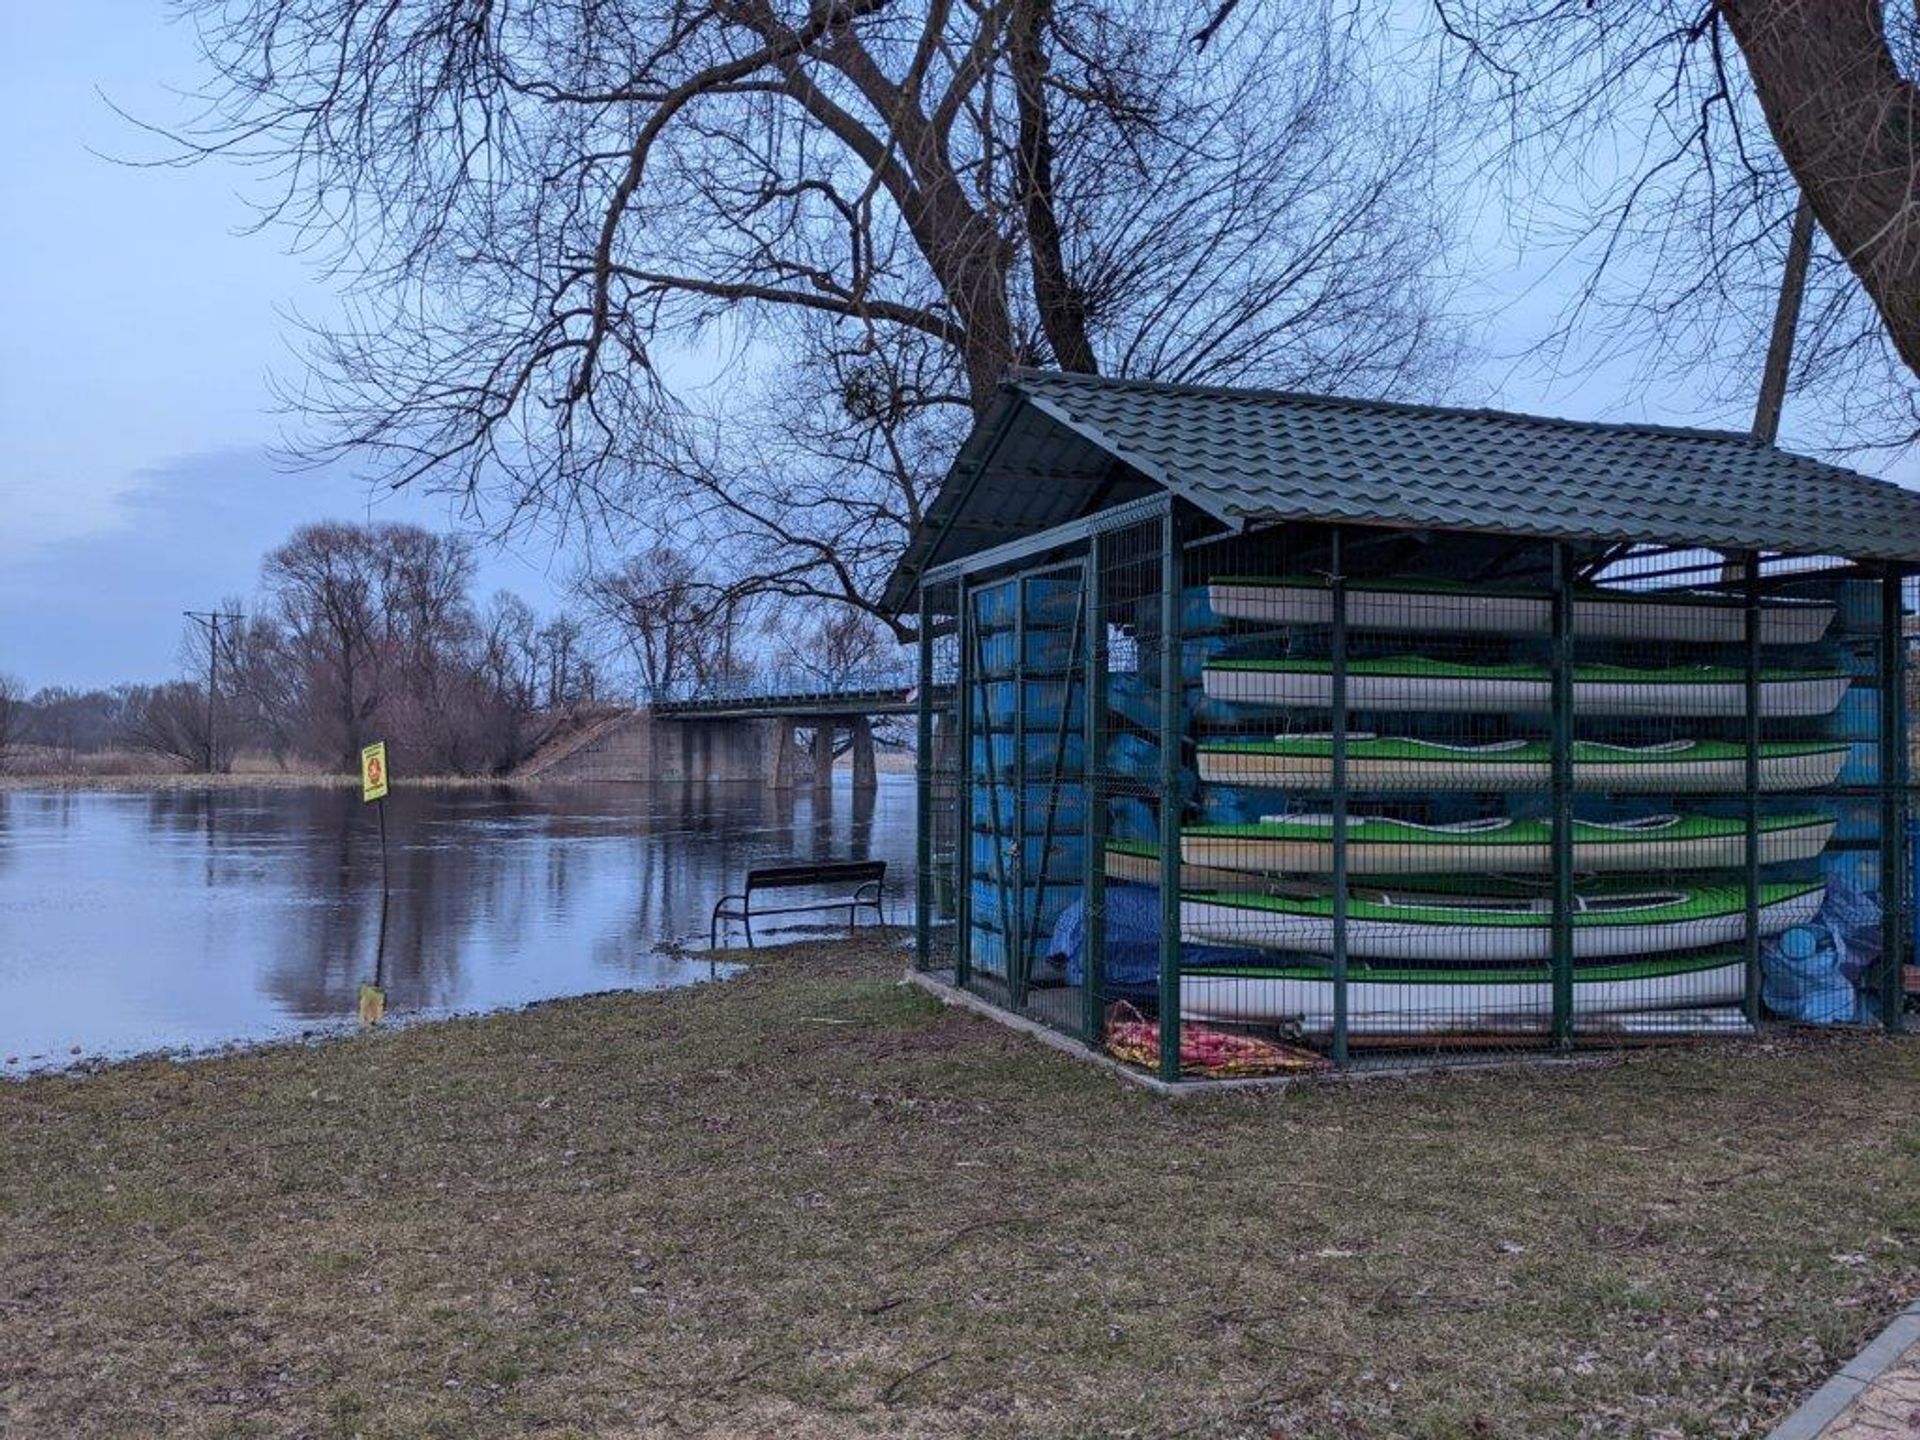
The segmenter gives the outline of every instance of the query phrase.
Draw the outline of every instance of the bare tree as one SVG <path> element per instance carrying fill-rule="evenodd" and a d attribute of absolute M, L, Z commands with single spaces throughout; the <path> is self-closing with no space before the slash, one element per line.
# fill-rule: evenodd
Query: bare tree
<path fill-rule="evenodd" d="M 163 759 L 179 762 L 184 768 L 212 773 L 229 770 L 233 756 L 233 736 L 211 725 L 207 691 L 203 684 L 186 679 L 155 685 L 136 685 L 128 688 L 119 737 L 131 747 Z"/>
<path fill-rule="evenodd" d="M 777 639 L 775 662 L 783 672 L 803 676 L 826 689 L 841 687 L 903 654 L 888 629 L 871 615 L 851 607 L 816 604 L 810 607 L 790 606 L 766 627 Z"/>
<path fill-rule="evenodd" d="M 303 668 L 284 628 L 274 617 L 252 614 L 223 634 L 222 694 L 225 717 L 242 744 L 264 749 L 282 769 L 303 740 Z"/>
<path fill-rule="evenodd" d="M 576 594 L 614 648 L 630 661 L 641 692 L 650 697 L 662 697 L 685 687 L 707 687 L 738 676 L 744 666 L 737 645 L 743 603 L 705 575 L 690 557 L 670 546 L 659 545 L 610 569 L 586 572 L 576 583 Z"/>
<path fill-rule="evenodd" d="M 1197 49 L 1178 0 L 809 0 L 468 6 L 435 0 L 191 0 L 214 77 L 186 151 L 237 156 L 269 177 L 265 213 L 333 252 L 352 286 L 355 321 L 319 338 L 316 383 L 300 390 L 337 445 L 377 460 L 385 475 L 500 495 L 511 513 L 672 525 L 684 545 L 729 551 L 733 589 L 868 605 L 962 428 L 984 410 L 1009 366 L 1034 364 L 1190 381 L 1251 380 L 1378 393 L 1426 388 L 1449 354 L 1426 280 L 1442 240 L 1428 183 L 1432 136 L 1390 106 L 1408 76 L 1379 78 L 1331 0 L 1260 8 Z M 670 388 L 662 374 L 692 343 L 732 350 L 724 377 Z"/>
<path fill-rule="evenodd" d="M 540 628 L 535 636 L 541 706 L 551 710 L 567 710 L 594 704 L 598 697 L 598 673 L 588 650 L 584 629 L 580 621 L 571 615 L 560 614 Z"/>
<path fill-rule="evenodd" d="M 357 768 L 359 751 L 369 737 L 365 726 L 381 702 L 382 657 L 379 588 L 382 569 L 372 528 L 333 523 L 303 526 L 290 540 L 267 555 L 262 566 L 262 581 L 285 630 L 309 710 L 305 728 L 310 735 L 323 736 L 325 754 L 343 770 Z"/>
<path fill-rule="evenodd" d="M 52 749 L 59 763 L 70 763 L 76 755 L 104 750 L 120 738 L 127 699 L 126 689 L 78 691 L 67 687 L 45 687 L 35 692 L 27 705 L 26 738 L 32 743 Z"/>
<path fill-rule="evenodd" d="M 23 684 L 14 676 L 0 671 L 0 773 L 5 772 L 10 766 L 14 753 L 25 740 L 30 716 L 30 709 Z"/>
<path fill-rule="evenodd" d="M 1806 427 L 1831 446 L 1907 445 L 1920 433 L 1920 91 L 1915 91 L 1916 19 L 1912 6 L 1870 0 L 1432 0 L 1447 49 L 1475 111 L 1496 125 L 1529 195 L 1559 197 L 1558 236 L 1590 263 L 1561 337 L 1593 322 L 1650 377 L 1685 371 L 1719 376 L 1718 397 L 1750 399 L 1757 382 L 1796 206 L 1804 194 L 1823 232 L 1812 256 L 1792 373 Z"/>
<path fill-rule="evenodd" d="M 1818 3 L 1813 0 L 1723 0 L 1718 10 L 1741 49 L 1774 140 L 1823 228 L 1879 313 L 1893 345 L 1910 371 L 1920 376 L 1920 176 L 1920 89 L 1914 82 L 1916 15 L 1911 4 L 1895 8 L 1876 0 Z M 1900 27 L 1901 56 L 1887 28 L 1889 20 Z"/>
<path fill-rule="evenodd" d="M 482 623 L 480 664 L 495 692 L 529 713 L 538 706 L 541 657 L 538 616 L 524 600 L 509 591 L 498 591 L 489 602 Z"/>

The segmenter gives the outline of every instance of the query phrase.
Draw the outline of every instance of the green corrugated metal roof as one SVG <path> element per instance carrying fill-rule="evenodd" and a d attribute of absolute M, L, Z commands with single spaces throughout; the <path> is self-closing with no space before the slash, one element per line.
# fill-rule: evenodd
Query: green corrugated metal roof
<path fill-rule="evenodd" d="M 1282 520 L 1334 521 L 1612 542 L 1624 541 L 1920 563 L 1920 493 L 1728 432 L 1574 421 L 1478 409 L 1454 409 L 1271 391 L 1223 389 L 1024 370 L 1011 376 L 998 403 L 966 442 L 889 588 L 888 602 L 904 609 L 921 572 L 1017 535 L 1047 528 L 1158 484 L 1228 524 Z"/>

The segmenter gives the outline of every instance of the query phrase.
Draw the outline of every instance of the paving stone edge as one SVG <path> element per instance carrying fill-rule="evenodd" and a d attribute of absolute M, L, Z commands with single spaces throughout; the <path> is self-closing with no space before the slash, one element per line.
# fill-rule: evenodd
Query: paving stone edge
<path fill-rule="evenodd" d="M 1920 1300 L 1916 1300 L 1845 1366 L 1768 1434 L 1765 1440 L 1816 1440 L 1853 1400 L 1920 1341 Z"/>

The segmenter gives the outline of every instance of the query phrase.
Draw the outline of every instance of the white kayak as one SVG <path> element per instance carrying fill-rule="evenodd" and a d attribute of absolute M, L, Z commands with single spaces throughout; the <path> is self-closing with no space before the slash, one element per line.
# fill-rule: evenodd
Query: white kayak
<path fill-rule="evenodd" d="M 1554 827 L 1550 820 L 1492 817 L 1436 825 L 1386 817 L 1353 817 L 1346 823 L 1346 865 L 1350 874 L 1530 873 L 1552 870 Z M 1748 850 L 1745 820 L 1738 817 L 1666 814 L 1611 822 L 1573 821 L 1572 867 L 1579 872 L 1605 872 L 1734 868 L 1745 864 Z M 1181 833 L 1183 872 L 1188 869 L 1325 875 L 1333 868 L 1335 826 L 1330 814 L 1264 816 L 1258 823 L 1188 826 Z M 1830 814 L 1760 816 L 1758 858 L 1763 866 L 1810 859 L 1820 854 L 1831 838 L 1836 822 Z"/>
<path fill-rule="evenodd" d="M 1553 1015 L 1552 971 L 1544 967 L 1479 971 L 1423 967 L 1396 967 L 1350 966 L 1347 982 L 1347 1021 L 1350 1034 L 1408 1034 L 1541 1028 Z M 1611 1018 L 1644 1011 L 1673 1021 L 1689 1007 L 1725 1006 L 1743 999 L 1746 981 L 1745 957 L 1735 950 L 1588 967 L 1574 972 L 1571 1013 L 1579 1017 L 1609 1017 L 1599 1028 L 1633 1031 L 1636 1027 Z M 1324 965 L 1279 967 L 1237 966 L 1186 970 L 1180 980 L 1180 1011 L 1185 1019 L 1251 1023 L 1295 1022 L 1311 1034 L 1333 1029 L 1335 984 Z"/>
<path fill-rule="evenodd" d="M 1543 897 L 1436 895 L 1415 889 L 1349 895 L 1345 943 L 1349 957 L 1453 963 L 1540 962 L 1553 955 L 1551 900 Z M 1746 895 L 1741 885 L 1603 892 L 1577 896 L 1572 925 L 1573 957 L 1582 960 L 1671 953 L 1734 943 L 1746 937 Z M 1333 953 L 1335 930 L 1332 895 L 1189 893 L 1180 898 L 1181 936 L 1186 940 L 1325 955 Z M 1765 937 L 1812 919 L 1823 901 L 1824 884 L 1808 881 L 1767 883 L 1760 886 L 1759 933 Z"/>
<path fill-rule="evenodd" d="M 1552 749 L 1547 741 L 1516 739 L 1467 744 L 1349 732 L 1346 749 L 1348 785 L 1355 790 L 1519 790 L 1548 788 L 1552 778 Z M 1730 741 L 1682 739 L 1635 746 L 1576 740 L 1573 746 L 1573 784 L 1579 790 L 1645 793 L 1724 793 L 1745 791 L 1747 747 Z M 1201 781 L 1252 788 L 1325 789 L 1332 784 L 1332 739 L 1324 735 L 1279 735 L 1267 740 L 1219 740 L 1198 745 L 1198 771 Z M 1832 741 L 1779 741 L 1760 744 L 1756 775 L 1762 792 L 1822 789 L 1834 783 L 1849 754 L 1848 743 Z"/>
<path fill-rule="evenodd" d="M 1409 656 L 1351 660 L 1347 666 L 1346 703 L 1352 711 L 1543 712 L 1551 708 L 1553 685 L 1546 667 L 1521 664 L 1466 664 Z M 1732 667 L 1692 666 L 1646 669 L 1606 665 L 1580 665 L 1573 670 L 1572 697 L 1576 713 L 1595 716 L 1737 716 L 1746 713 L 1746 675 Z M 1333 703 L 1332 668 L 1328 660 L 1220 660 L 1204 666 L 1204 689 L 1209 699 L 1274 707 L 1327 708 Z M 1849 677 L 1839 672 L 1765 670 L 1757 678 L 1759 712 L 1768 717 L 1818 716 L 1835 710 L 1849 685 Z"/>
<path fill-rule="evenodd" d="M 1553 601 L 1547 591 L 1465 582 L 1356 580 L 1346 585 L 1346 623 L 1352 629 L 1391 632 L 1421 631 L 1505 635 L 1550 634 Z M 1743 596 L 1693 591 L 1634 591 L 1585 586 L 1574 594 L 1572 620 L 1575 636 L 1595 639 L 1735 643 L 1745 640 L 1747 619 Z M 1323 577 L 1217 577 L 1208 586 L 1209 605 L 1219 616 L 1276 625 L 1330 625 L 1334 618 L 1332 593 Z M 1838 609 L 1831 602 L 1774 598 L 1763 599 L 1758 611 L 1762 645 L 1803 645 L 1820 641 Z"/>
<path fill-rule="evenodd" d="M 1157 843 L 1112 841 L 1105 848 L 1103 870 L 1108 880 L 1158 886 L 1162 870 Z M 1266 888 L 1263 877 L 1243 871 L 1181 864 L 1179 887 L 1214 891 L 1259 890 Z"/>

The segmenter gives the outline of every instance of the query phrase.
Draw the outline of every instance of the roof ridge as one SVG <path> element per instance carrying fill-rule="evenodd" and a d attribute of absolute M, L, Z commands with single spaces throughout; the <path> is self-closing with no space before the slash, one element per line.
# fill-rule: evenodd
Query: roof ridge
<path fill-rule="evenodd" d="M 1033 367 L 1018 367 L 1008 372 L 1007 383 L 1023 391 L 1031 381 L 1046 386 L 1058 384 L 1153 390 L 1162 393 L 1276 401 L 1321 408 L 1352 407 L 1413 415 L 1458 417 L 1508 421 L 1581 432 L 1628 433 L 1738 443 L 1748 447 L 1806 459 L 1743 431 L 1663 424 L 1650 421 L 1609 421 L 1585 420 L 1484 406 L 1460 406 L 1288 390 L 1272 387 L 1218 385 L 1059 371 Z"/>

